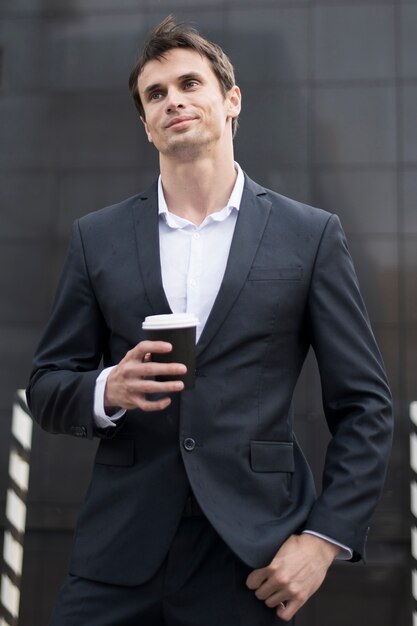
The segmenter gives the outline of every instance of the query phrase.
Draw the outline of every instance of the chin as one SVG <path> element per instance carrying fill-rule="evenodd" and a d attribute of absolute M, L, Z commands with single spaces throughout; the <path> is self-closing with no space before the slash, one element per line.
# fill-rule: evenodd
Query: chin
<path fill-rule="evenodd" d="M 178 158 L 183 158 L 192 159 L 200 155 L 201 153 L 206 151 L 207 142 L 202 141 L 201 138 L 184 138 L 185 139 L 176 141 L 170 143 L 167 147 L 166 154 L 171 156 L 175 156 Z"/>

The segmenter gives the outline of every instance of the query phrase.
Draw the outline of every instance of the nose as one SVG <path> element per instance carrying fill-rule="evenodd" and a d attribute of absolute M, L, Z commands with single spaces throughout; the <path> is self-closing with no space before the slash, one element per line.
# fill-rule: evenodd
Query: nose
<path fill-rule="evenodd" d="M 178 89 L 171 88 L 167 93 L 166 100 L 166 112 L 169 113 L 175 110 L 183 108 L 184 106 L 182 99 L 181 94 Z"/>

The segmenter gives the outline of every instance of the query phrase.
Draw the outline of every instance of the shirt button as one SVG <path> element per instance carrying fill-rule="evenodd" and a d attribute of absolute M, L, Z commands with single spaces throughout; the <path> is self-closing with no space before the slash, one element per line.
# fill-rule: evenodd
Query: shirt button
<path fill-rule="evenodd" d="M 193 235 L 193 239 L 197 240 L 198 239 L 200 238 L 200 233 L 196 232 Z"/>
<path fill-rule="evenodd" d="M 186 438 L 183 443 L 184 447 L 187 451 L 192 451 L 195 447 L 195 440 L 191 438 Z"/>

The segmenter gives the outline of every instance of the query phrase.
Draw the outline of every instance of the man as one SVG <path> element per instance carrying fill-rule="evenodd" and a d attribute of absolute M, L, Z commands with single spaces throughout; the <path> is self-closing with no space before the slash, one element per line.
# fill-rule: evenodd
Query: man
<path fill-rule="evenodd" d="M 35 357 L 35 366 L 27 393 L 34 418 L 49 432 L 101 438 L 91 483 L 77 527 L 69 577 L 60 593 L 52 624 L 102 626 L 156 625 L 245 626 L 287 623 L 321 584 L 335 557 L 357 560 L 363 556 L 369 520 L 381 492 L 391 440 L 392 422 L 390 396 L 381 359 L 371 331 L 338 217 L 283 197 L 252 182 L 233 160 L 233 139 L 242 100 L 231 65 L 223 50 L 169 17 L 153 31 L 130 78 L 130 87 L 148 138 L 160 153 L 160 179 L 149 191 L 76 221 L 52 316 Z M 308 347 L 313 346 L 321 375 L 324 411 L 332 437 L 326 457 L 322 494 L 316 498 L 311 473 L 293 434 L 291 400 Z M 183 391 L 184 364 L 152 362 L 152 354 L 170 352 L 170 343 L 145 341 L 141 327 L 145 316 L 172 312 L 191 312 L 199 316 L 196 388 Z M 156 382 L 155 375 L 173 375 L 170 382 Z"/>

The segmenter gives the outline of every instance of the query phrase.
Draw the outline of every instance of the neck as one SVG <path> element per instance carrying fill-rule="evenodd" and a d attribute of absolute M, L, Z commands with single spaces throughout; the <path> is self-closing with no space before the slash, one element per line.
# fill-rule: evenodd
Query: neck
<path fill-rule="evenodd" d="M 229 158 L 217 162 L 212 158 L 200 158 L 191 163 L 183 163 L 160 158 L 161 176 L 165 198 L 169 211 L 198 225 L 210 214 L 220 210 L 225 206 L 232 192 L 237 177 L 232 153 Z"/>

